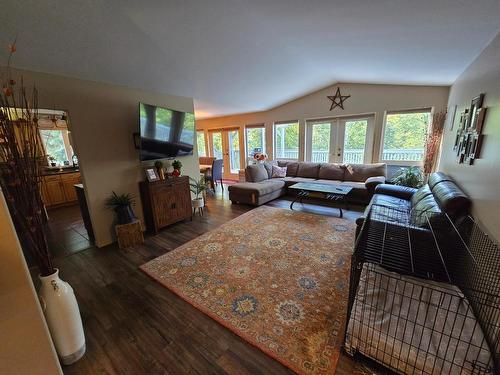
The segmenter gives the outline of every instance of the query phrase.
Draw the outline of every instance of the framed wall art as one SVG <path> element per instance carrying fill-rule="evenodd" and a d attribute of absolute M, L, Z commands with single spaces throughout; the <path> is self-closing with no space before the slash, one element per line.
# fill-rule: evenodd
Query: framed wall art
<path fill-rule="evenodd" d="M 482 131 L 486 112 L 486 108 L 482 107 L 484 99 L 484 95 L 482 93 L 472 99 L 470 107 L 463 110 L 461 113 L 454 145 L 453 149 L 456 153 L 458 163 L 465 163 L 472 165 L 475 159 L 479 158 L 483 140 Z"/>

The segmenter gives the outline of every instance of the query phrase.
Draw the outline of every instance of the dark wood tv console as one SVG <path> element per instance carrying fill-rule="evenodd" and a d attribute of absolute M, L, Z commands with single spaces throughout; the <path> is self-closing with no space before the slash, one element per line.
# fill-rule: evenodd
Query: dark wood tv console
<path fill-rule="evenodd" d="M 163 228 L 169 225 L 192 217 L 191 198 L 189 180 L 189 176 L 181 176 L 153 182 L 144 181 L 140 183 L 140 190 L 145 222 L 148 230 L 156 234 L 159 229 Z"/>

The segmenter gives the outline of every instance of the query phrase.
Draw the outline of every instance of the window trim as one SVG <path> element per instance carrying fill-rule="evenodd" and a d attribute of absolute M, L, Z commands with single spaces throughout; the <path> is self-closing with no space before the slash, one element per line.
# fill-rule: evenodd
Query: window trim
<path fill-rule="evenodd" d="M 267 136 L 267 130 L 264 122 L 260 124 L 253 124 L 245 125 L 244 128 L 244 145 L 245 161 L 246 165 L 249 165 L 250 157 L 249 159 L 248 149 L 248 145 L 247 140 L 248 142 L 247 131 L 249 129 L 264 129 L 263 146 L 263 153 L 267 155 L 268 148 L 266 136 Z"/>
<path fill-rule="evenodd" d="M 277 121 L 273 123 L 273 150 L 274 160 L 291 161 L 299 161 L 300 159 L 301 144 L 300 139 L 300 121 L 298 120 L 291 120 L 287 121 Z M 298 135 L 298 157 L 296 158 L 279 158 L 276 156 L 277 152 L 276 141 L 276 129 L 278 125 L 293 125 L 293 123 L 297 125 L 299 130 Z"/>
<path fill-rule="evenodd" d="M 380 163 L 385 163 L 390 165 L 403 166 L 422 166 L 424 161 L 423 160 L 419 161 L 385 160 L 382 158 L 383 154 L 385 133 L 388 115 L 397 114 L 427 113 L 429 113 L 430 122 L 429 122 L 427 132 L 431 124 L 434 111 L 434 107 L 424 107 L 420 108 L 397 110 L 386 110 L 384 113 L 382 126 L 380 138 L 380 142 L 378 159 Z M 425 149 L 425 142 L 424 147 Z"/>

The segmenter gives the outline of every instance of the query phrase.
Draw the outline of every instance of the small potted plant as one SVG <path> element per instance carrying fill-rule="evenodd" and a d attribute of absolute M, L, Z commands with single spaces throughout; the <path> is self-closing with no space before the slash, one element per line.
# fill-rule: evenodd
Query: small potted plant
<path fill-rule="evenodd" d="M 106 200 L 106 207 L 115 211 L 116 216 L 117 224 L 125 224 L 133 222 L 137 219 L 133 211 L 131 206 L 135 204 L 135 198 L 130 194 L 122 194 L 118 195 L 113 191 L 111 196 Z"/>
<path fill-rule="evenodd" d="M 190 188 L 191 192 L 195 195 L 195 197 L 192 201 L 192 205 L 194 209 L 199 208 L 203 208 L 204 206 L 204 201 L 203 196 L 201 196 L 202 193 L 207 190 L 208 186 L 206 181 L 204 177 L 202 177 L 198 180 L 191 178 L 190 179 Z"/>
<path fill-rule="evenodd" d="M 155 162 L 154 165 L 157 170 L 159 178 L 162 180 L 164 180 L 165 179 L 164 166 L 163 162 L 159 160 Z"/>
<path fill-rule="evenodd" d="M 400 169 L 400 170 L 392 180 L 394 184 L 408 187 L 419 188 L 423 185 L 423 174 L 421 168 L 417 166 L 413 166 L 409 167 L 404 167 Z"/>
<path fill-rule="evenodd" d="M 175 160 L 172 162 L 172 166 L 174 169 L 173 173 L 172 171 L 172 176 L 176 177 L 180 176 L 181 172 L 182 164 L 179 160 Z"/>
<path fill-rule="evenodd" d="M 55 167 L 56 167 L 56 158 L 54 156 L 50 155 L 48 156 L 48 160 L 50 164 L 50 166 Z"/>

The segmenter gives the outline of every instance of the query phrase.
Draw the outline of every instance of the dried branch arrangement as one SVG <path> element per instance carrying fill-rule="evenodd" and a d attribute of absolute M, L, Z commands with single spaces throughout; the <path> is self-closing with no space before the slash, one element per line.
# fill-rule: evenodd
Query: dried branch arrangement
<path fill-rule="evenodd" d="M 41 173 L 41 165 L 43 157 L 41 153 L 42 147 L 38 129 L 38 94 L 36 88 L 33 88 L 30 98 L 22 80 L 19 86 L 12 77 L 10 63 L 12 56 L 17 49 L 14 43 L 9 46 L 9 58 L 6 73 L 2 80 L 2 90 L 0 97 L 0 183 L 23 245 L 37 263 L 42 276 L 51 275 L 54 271 L 44 231 L 44 208 L 40 193 Z"/>

